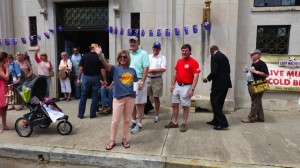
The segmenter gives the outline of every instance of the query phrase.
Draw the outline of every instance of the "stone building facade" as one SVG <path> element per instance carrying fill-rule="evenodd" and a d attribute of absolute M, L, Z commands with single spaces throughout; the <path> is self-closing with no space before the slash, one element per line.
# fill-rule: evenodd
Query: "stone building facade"
<path fill-rule="evenodd" d="M 93 0 L 89 1 L 81 0 L 0 0 L 0 39 L 11 38 L 29 37 L 31 32 L 30 17 L 36 18 L 36 33 L 42 35 L 50 29 L 54 29 L 54 33 L 50 33 L 50 39 L 43 38 L 38 44 L 42 50 L 48 54 L 51 61 L 56 63 L 56 69 L 59 59 L 59 53 L 69 47 L 66 37 L 70 36 L 78 41 L 82 39 L 87 43 L 94 42 L 92 36 L 99 37 L 97 41 L 101 44 L 109 57 L 111 63 L 115 63 L 116 54 L 120 49 L 129 48 L 128 38 L 126 32 L 122 36 L 111 33 L 98 33 L 105 31 L 103 27 L 96 29 L 89 27 L 78 26 L 77 30 L 71 27 L 60 32 L 56 30 L 60 26 L 63 10 L 69 7 L 80 8 L 86 4 L 90 7 L 97 6 L 104 8 L 105 15 L 107 25 L 119 28 L 130 28 L 134 25 L 132 16 L 138 16 L 137 25 L 142 28 L 155 30 L 159 28 L 171 28 L 198 25 L 200 31 L 194 35 L 190 26 L 190 33 L 186 36 L 183 32 L 177 37 L 172 32 L 171 36 L 151 37 L 147 35 L 140 38 L 142 48 L 151 54 L 153 41 L 159 41 L 162 45 L 161 53 L 167 57 L 167 70 L 164 76 L 164 89 L 163 100 L 166 104 L 170 104 L 171 95 L 169 91 L 170 82 L 174 72 L 173 67 L 181 56 L 180 47 L 185 43 L 191 44 L 193 57 L 199 61 L 202 70 L 194 98 L 196 105 L 206 108 L 210 107 L 209 99 L 210 89 L 210 84 L 205 84 L 201 81 L 210 73 L 210 62 L 209 47 L 214 44 L 219 46 L 220 50 L 229 58 L 231 66 L 231 76 L 233 88 L 229 90 L 226 100 L 225 109 L 232 112 L 237 108 L 250 108 L 250 100 L 246 85 L 246 77 L 242 70 L 244 66 L 252 64 L 247 52 L 255 49 L 257 45 L 257 32 L 258 26 L 275 25 L 289 25 L 288 54 L 293 55 L 300 55 L 300 40 L 299 36 L 300 24 L 300 6 L 295 5 L 289 6 L 269 6 L 264 3 L 265 7 L 259 6 L 260 0 L 211 0 L 210 9 L 211 30 L 209 32 L 200 26 L 203 20 L 203 8 L 205 8 L 205 0 Z M 298 110 L 299 94 L 294 92 L 267 92 L 264 96 L 264 108 L 271 110 Z M 33 61 L 35 48 L 28 43 L 7 46 L 2 42 L 0 50 L 12 53 L 19 51 L 28 51 Z M 57 79 L 53 77 L 51 91 L 51 96 L 58 96 L 59 85 Z M 74 17 L 69 14 L 63 17 Z M 37 72 L 36 63 L 33 69 Z"/>

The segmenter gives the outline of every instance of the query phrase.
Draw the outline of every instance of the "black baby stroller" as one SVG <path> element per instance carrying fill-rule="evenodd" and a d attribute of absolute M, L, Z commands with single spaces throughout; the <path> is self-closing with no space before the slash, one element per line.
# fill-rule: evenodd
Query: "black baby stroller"
<path fill-rule="evenodd" d="M 16 120 L 15 125 L 15 129 L 19 136 L 24 137 L 29 137 L 32 133 L 34 126 L 38 126 L 41 128 L 47 128 L 52 123 L 54 114 L 50 113 L 51 109 L 47 107 L 50 107 L 56 110 L 56 117 L 54 121 L 58 120 L 59 122 L 57 126 L 57 130 L 60 134 L 65 135 L 70 134 L 72 130 L 72 126 L 70 122 L 68 122 L 68 116 L 63 114 L 62 110 L 54 103 L 60 100 L 46 98 L 48 99 L 43 99 L 46 94 L 47 84 L 46 78 L 42 77 L 43 76 L 39 76 L 34 78 L 29 79 L 18 85 L 14 86 L 17 91 L 21 96 L 23 101 L 24 101 L 26 106 L 30 109 L 30 112 L 26 114 L 22 117 Z"/>

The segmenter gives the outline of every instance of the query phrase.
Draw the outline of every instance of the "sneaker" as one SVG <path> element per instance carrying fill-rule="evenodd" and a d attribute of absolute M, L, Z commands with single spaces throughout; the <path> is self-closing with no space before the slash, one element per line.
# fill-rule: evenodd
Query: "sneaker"
<path fill-rule="evenodd" d="M 131 122 L 130 129 L 134 129 L 135 128 L 137 124 L 133 122 Z"/>
<path fill-rule="evenodd" d="M 103 113 L 107 114 L 111 112 L 109 111 L 111 111 L 109 107 L 104 107 L 102 111 L 102 113 Z"/>
<path fill-rule="evenodd" d="M 140 132 L 142 130 L 142 126 L 141 128 L 137 123 L 136 125 L 131 131 L 132 134 L 136 134 Z"/>
<path fill-rule="evenodd" d="M 252 123 L 253 121 L 249 119 L 251 118 L 248 117 L 241 120 L 243 123 Z"/>
<path fill-rule="evenodd" d="M 170 121 L 166 126 L 165 124 L 165 128 L 178 128 L 178 121 L 175 125 L 173 122 L 174 121 Z"/>
<path fill-rule="evenodd" d="M 180 128 L 180 132 L 186 132 L 187 131 L 187 127 L 186 124 L 182 124 Z"/>
<path fill-rule="evenodd" d="M 160 120 L 158 115 L 155 115 L 154 118 L 154 123 L 158 123 L 159 121 Z"/>

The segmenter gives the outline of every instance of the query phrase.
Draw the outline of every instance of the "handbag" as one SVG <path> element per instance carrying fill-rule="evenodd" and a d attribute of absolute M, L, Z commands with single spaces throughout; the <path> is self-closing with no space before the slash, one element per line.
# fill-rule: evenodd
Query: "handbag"
<path fill-rule="evenodd" d="M 255 94 L 263 92 L 270 89 L 270 88 L 269 84 L 267 80 L 258 80 L 251 83 L 251 92 Z"/>
<path fill-rule="evenodd" d="M 49 76 L 52 77 L 54 77 L 54 71 L 52 70 L 49 71 Z"/>
<path fill-rule="evenodd" d="M 60 79 L 66 79 L 67 77 L 67 72 L 64 70 L 59 70 L 58 77 Z"/>

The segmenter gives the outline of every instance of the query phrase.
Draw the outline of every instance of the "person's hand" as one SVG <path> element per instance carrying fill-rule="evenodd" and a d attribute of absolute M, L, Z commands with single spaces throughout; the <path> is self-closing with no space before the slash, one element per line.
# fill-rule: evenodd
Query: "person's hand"
<path fill-rule="evenodd" d="M 138 90 L 142 90 L 143 86 L 144 86 L 144 82 L 140 81 L 138 85 Z"/>
<path fill-rule="evenodd" d="M 174 91 L 174 87 L 173 83 L 170 87 L 170 92 L 173 92 Z"/>
<path fill-rule="evenodd" d="M 194 92 L 191 88 L 188 93 L 188 97 L 191 98 L 193 96 Z"/>
<path fill-rule="evenodd" d="M 257 73 L 257 70 L 253 67 L 251 67 L 250 70 L 250 72 L 255 73 Z"/>
<path fill-rule="evenodd" d="M 81 82 L 82 81 L 78 80 L 76 82 L 77 86 L 80 86 Z"/>
<path fill-rule="evenodd" d="M 107 85 L 107 81 L 104 81 L 100 84 L 102 84 L 102 86 L 106 87 Z"/>
<path fill-rule="evenodd" d="M 36 46 L 36 50 L 37 52 L 41 49 L 40 48 L 39 46 Z"/>
<path fill-rule="evenodd" d="M 205 83 L 209 82 L 208 81 L 207 78 L 204 78 L 203 81 Z"/>
<path fill-rule="evenodd" d="M 94 50 L 99 56 L 101 54 L 102 56 L 102 48 L 100 46 L 96 46 L 95 48 L 94 46 Z"/>

